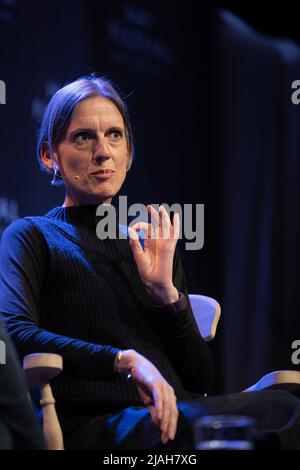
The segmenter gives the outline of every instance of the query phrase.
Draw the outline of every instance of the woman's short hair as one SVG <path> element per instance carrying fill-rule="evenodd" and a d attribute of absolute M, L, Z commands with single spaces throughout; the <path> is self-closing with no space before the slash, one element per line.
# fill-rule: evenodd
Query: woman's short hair
<path fill-rule="evenodd" d="M 130 168 L 134 157 L 134 150 L 133 137 L 130 119 L 126 103 L 117 89 L 110 80 L 105 77 L 95 75 L 94 73 L 87 76 L 83 76 L 59 89 L 52 97 L 48 104 L 44 114 L 38 136 L 37 153 L 38 159 L 42 170 L 53 175 L 53 171 L 47 168 L 41 157 L 41 149 L 44 142 L 48 142 L 51 158 L 53 158 L 53 149 L 63 140 L 71 119 L 73 113 L 78 103 L 88 98 L 96 96 L 101 96 L 113 102 L 123 117 L 125 130 L 125 135 L 130 158 L 128 163 L 127 170 Z M 62 184 L 64 180 L 54 178 L 51 184 Z"/>

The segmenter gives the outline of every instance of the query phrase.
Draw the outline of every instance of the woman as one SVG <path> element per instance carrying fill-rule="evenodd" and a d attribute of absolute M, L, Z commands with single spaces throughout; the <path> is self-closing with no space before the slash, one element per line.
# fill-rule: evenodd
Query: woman
<path fill-rule="evenodd" d="M 238 413 L 255 415 L 261 428 L 274 429 L 281 427 L 288 408 L 299 422 L 299 404 L 297 399 L 283 392 L 204 398 L 202 394 L 208 391 L 211 382 L 212 370 L 210 353 L 196 326 L 188 299 L 183 270 L 175 250 L 179 228 L 178 216 L 171 221 L 162 205 L 157 213 L 153 207 L 148 207 L 157 237 L 151 238 L 151 225 L 141 224 L 129 229 L 129 239 L 98 239 L 96 235 L 96 209 L 99 204 L 109 205 L 122 186 L 133 159 L 133 139 L 126 105 L 108 80 L 92 76 L 81 78 L 57 91 L 48 104 L 41 127 L 38 145 L 38 154 L 42 168 L 53 174 L 53 184 L 64 182 L 66 194 L 63 206 L 55 208 L 42 217 L 27 217 L 11 224 L 4 233 L 1 245 L 1 276 L 0 311 L 6 316 L 8 328 L 16 343 L 21 355 L 36 352 L 53 352 L 63 355 L 64 372 L 52 382 L 67 448 L 156 448 L 160 443 L 185 449 L 192 446 L 192 420 L 204 414 Z M 262 416 L 261 410 L 272 412 L 273 396 L 279 411 L 276 423 Z M 285 432 L 289 437 L 287 447 L 300 434 L 296 421 L 293 429 Z M 138 229 L 143 229 L 147 236 L 142 249 L 138 234 Z M 162 236 L 163 228 L 169 229 L 169 239 Z"/>

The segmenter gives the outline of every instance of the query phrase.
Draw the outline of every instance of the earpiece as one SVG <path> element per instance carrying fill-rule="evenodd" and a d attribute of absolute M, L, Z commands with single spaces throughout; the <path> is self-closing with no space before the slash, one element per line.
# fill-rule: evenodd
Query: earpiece
<path fill-rule="evenodd" d="M 61 175 L 61 173 L 59 167 L 56 165 L 54 165 L 54 179 L 57 178 L 64 179 Z M 79 180 L 80 178 L 79 174 L 72 177 L 72 179 L 74 179 Z"/>

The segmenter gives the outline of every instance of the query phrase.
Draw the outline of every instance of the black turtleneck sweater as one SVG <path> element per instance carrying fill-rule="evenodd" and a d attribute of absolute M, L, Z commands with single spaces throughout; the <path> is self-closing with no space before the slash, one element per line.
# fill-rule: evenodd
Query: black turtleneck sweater
<path fill-rule="evenodd" d="M 204 393 L 208 390 L 211 379 L 211 359 L 208 349 L 197 328 L 190 305 L 184 310 L 175 314 L 166 307 L 154 305 L 146 291 L 140 277 L 127 239 L 112 239 L 100 240 L 96 234 L 96 206 L 57 207 L 41 217 L 28 217 L 13 222 L 3 234 L 0 252 L 0 311 L 5 317 L 7 327 L 22 357 L 27 354 L 39 352 L 51 352 L 63 355 L 64 372 L 53 381 L 53 390 L 60 419 L 77 418 L 83 420 L 99 415 L 111 413 L 131 405 L 142 405 L 134 381 L 125 379 L 113 372 L 113 362 L 119 349 L 133 349 L 148 358 L 158 369 L 175 390 L 178 400 L 191 398 L 194 393 Z M 176 252 L 173 269 L 173 281 L 178 290 L 187 295 L 184 275 L 180 261 Z"/>

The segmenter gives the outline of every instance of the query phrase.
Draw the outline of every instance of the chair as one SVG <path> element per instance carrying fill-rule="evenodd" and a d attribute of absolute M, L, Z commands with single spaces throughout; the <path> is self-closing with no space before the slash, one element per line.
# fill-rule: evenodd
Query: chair
<path fill-rule="evenodd" d="M 191 294 L 189 296 L 193 311 L 197 324 L 202 336 L 206 341 L 210 341 L 215 337 L 217 325 L 220 318 L 221 311 L 220 306 L 215 299 L 201 295 L 195 295 Z M 292 370 L 278 370 L 264 375 L 258 382 L 242 391 L 247 392 L 252 392 L 270 388 L 274 389 L 277 388 L 283 388 L 289 391 L 300 390 L 300 372 Z"/>
<path fill-rule="evenodd" d="M 49 381 L 63 371 L 63 360 L 61 356 L 56 354 L 40 353 L 28 355 L 24 358 L 23 367 L 29 391 L 34 387 L 39 386 L 41 394 L 41 404 L 43 416 L 43 427 L 44 437 L 47 449 L 52 450 L 63 450 L 63 438 L 62 433 L 55 408 L 55 402 Z M 215 337 L 217 325 L 220 318 L 221 310 L 220 306 L 215 299 L 202 295 L 190 294 L 189 297 L 196 322 L 202 336 L 207 342 L 212 340 Z M 264 376 L 255 384 L 243 391 L 246 392 L 251 392 L 269 388 L 284 388 L 288 390 L 300 389 L 300 372 L 289 370 L 281 370 L 272 372 Z"/>
<path fill-rule="evenodd" d="M 219 303 L 213 298 L 202 295 L 190 294 L 189 298 L 192 308 L 197 325 L 202 336 L 206 342 L 211 341 L 215 337 L 217 325 L 220 318 L 221 313 L 221 309 Z"/>
<path fill-rule="evenodd" d="M 30 391 L 35 387 L 39 386 L 41 399 L 40 404 L 42 409 L 43 423 L 43 433 L 46 446 L 48 450 L 64 450 L 62 432 L 57 415 L 55 407 L 55 400 L 53 396 L 50 384 L 51 379 L 58 375 L 63 369 L 63 360 L 60 355 L 51 353 L 38 353 L 25 356 L 23 362 L 23 367 L 28 390 Z"/>

